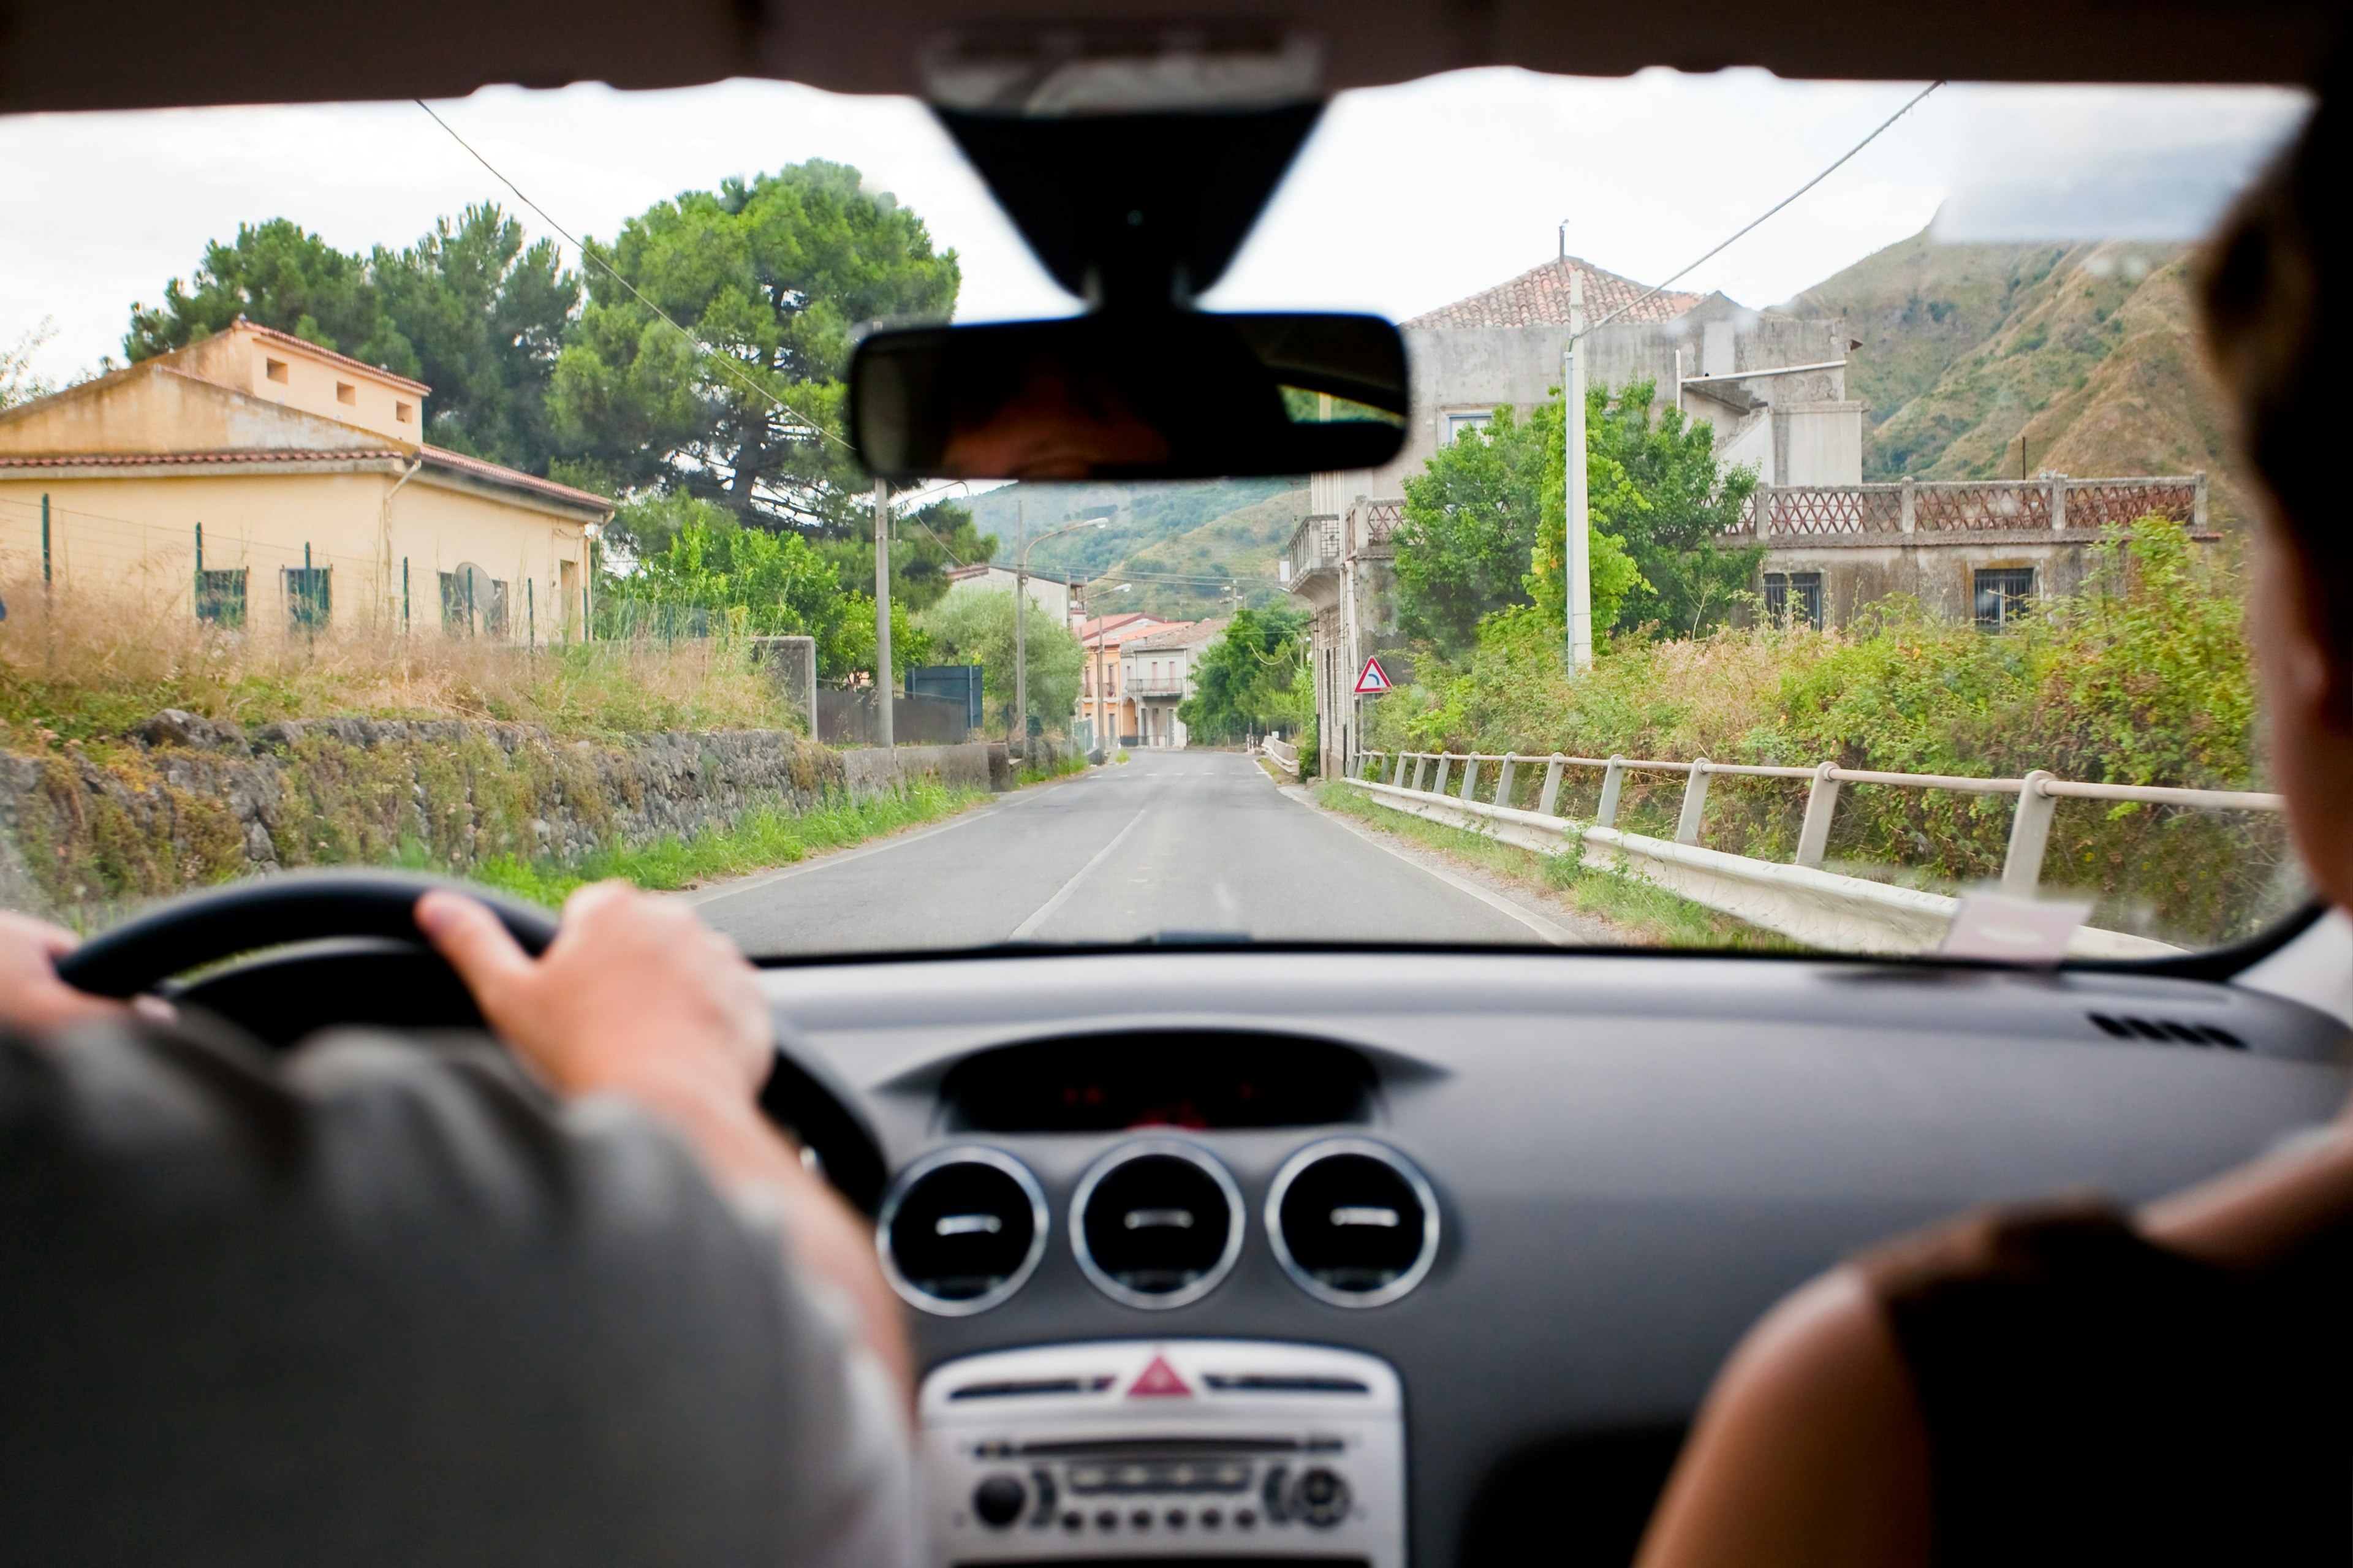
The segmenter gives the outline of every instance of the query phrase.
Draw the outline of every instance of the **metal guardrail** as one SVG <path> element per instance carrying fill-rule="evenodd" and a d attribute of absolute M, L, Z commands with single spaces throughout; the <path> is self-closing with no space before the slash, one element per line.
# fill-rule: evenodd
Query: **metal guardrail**
<path fill-rule="evenodd" d="M 1261 749 L 1280 766 L 1296 778 L 1300 770 L 1297 745 L 1283 742 L 1279 736 L 1267 736 L 1261 741 Z"/>
<path fill-rule="evenodd" d="M 1386 783 L 1392 788 L 1448 797 L 1450 774 L 1457 763 L 1462 770 L 1451 798 L 1574 826 L 1556 811 L 1564 774 L 1571 767 L 1603 770 L 1601 793 L 1590 827 L 1614 829 L 1624 777 L 1631 772 L 1685 775 L 1675 843 L 1699 846 L 1709 779 L 1717 774 L 1810 781 L 1810 793 L 1793 864 L 1820 869 L 1841 790 L 1846 784 L 2016 795 L 2018 800 L 2004 862 L 2000 890 L 2013 897 L 2031 898 L 2039 883 L 2056 803 L 2068 798 L 2173 805 L 2216 811 L 2282 811 L 2285 804 L 2278 794 L 2075 782 L 2037 769 L 2018 779 L 1918 774 L 1846 769 L 1827 762 L 1808 767 L 1718 763 L 1703 757 L 1691 762 L 1543 755 L 1366 751 L 1351 758 L 1346 776 L 1364 781 L 1377 760 L 1392 772 Z M 1546 771 L 1535 814 L 1521 814 L 1511 805 L 1517 768 L 1542 763 Z M 1476 799 L 1482 764 L 1497 763 L 1493 796 L 1482 804 Z M 1436 776 L 1428 792 L 1421 786 L 1434 765 Z"/>

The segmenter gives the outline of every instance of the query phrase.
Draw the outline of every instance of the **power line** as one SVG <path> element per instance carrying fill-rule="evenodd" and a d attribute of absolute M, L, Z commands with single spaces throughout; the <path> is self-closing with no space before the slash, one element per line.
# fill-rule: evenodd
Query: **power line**
<path fill-rule="evenodd" d="M 1832 173 L 1857 155 L 1894 124 L 1946 83 L 1941 79 L 1931 83 L 1853 146 L 1790 195 L 1695 260 L 1577 335 L 1582 337 L 1640 306 L 1733 245 L 1819 184 Z"/>
<path fill-rule="evenodd" d="M 850 445 L 749 378 L 729 356 L 707 343 L 664 311 L 618 271 L 563 226 L 478 151 L 422 100 L 413 100 L 451 139 L 554 230 L 575 247 L 585 260 L 594 262 L 645 307 L 756 395 L 765 398 L 820 437 L 854 453 Z"/>

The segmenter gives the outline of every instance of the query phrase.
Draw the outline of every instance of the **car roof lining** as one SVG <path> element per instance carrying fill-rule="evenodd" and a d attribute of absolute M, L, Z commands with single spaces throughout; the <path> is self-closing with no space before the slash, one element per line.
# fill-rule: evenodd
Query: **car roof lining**
<path fill-rule="evenodd" d="M 627 89 L 684 87 L 739 77 L 770 77 L 850 93 L 919 93 L 922 48 L 969 28 L 1136 24 L 1140 10 L 1129 0 L 881 0 L 850 9 L 778 0 L 433 0 L 396 6 L 322 8 L 292 0 L 247 0 L 214 25 L 191 28 L 185 7 L 155 0 L 15 0 L 0 12 L 0 112 L 463 96 L 484 85 L 603 81 Z M 1558 73 L 1617 77 L 1655 64 L 1696 70 L 1756 65 L 1795 79 L 2249 83 L 2314 82 L 2344 24 L 2342 8 L 2327 0 L 1826 0 L 1806 6 L 1759 6 L 1747 0 L 1687 0 L 1678 6 L 1567 6 L 1556 0 L 1293 0 L 1282 17 L 1322 47 L 1326 90 L 1393 82 L 1469 66 L 1510 65 Z M 1266 17 L 1267 8 L 1233 0 L 1196 0 L 1188 8 L 1151 14 L 1199 21 Z"/>

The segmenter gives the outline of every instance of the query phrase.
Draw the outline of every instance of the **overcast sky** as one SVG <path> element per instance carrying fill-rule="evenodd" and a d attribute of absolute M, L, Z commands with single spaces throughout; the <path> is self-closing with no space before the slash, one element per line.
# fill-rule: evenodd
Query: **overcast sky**
<path fill-rule="evenodd" d="M 1351 307 L 1403 318 L 1498 282 L 1553 257 L 1564 216 L 1571 253 L 1649 283 L 1683 266 L 1812 176 L 1919 90 L 1917 85 L 1787 82 L 1756 70 L 1591 80 L 1482 69 L 1340 96 L 1211 304 L 1226 307 Z M 238 223 L 285 216 L 347 250 L 409 244 L 439 215 L 511 196 L 412 103 L 0 118 L 0 348 L 46 317 L 58 328 L 37 364 L 61 377 L 119 352 L 131 305 L 193 270 L 206 239 L 232 236 Z M 2194 235 L 2302 114 L 2302 97 L 2279 90 L 1964 88 L 1945 88 L 1789 209 L 1680 284 L 1767 306 L 1928 224 L 1941 207 L 1957 238 Z M 669 92 L 493 89 L 436 108 L 565 228 L 604 237 L 657 199 L 816 156 L 850 163 L 920 213 L 964 263 L 963 320 L 1000 319 L 1070 309 L 924 110 L 908 100 L 838 96 L 782 83 L 742 81 Z"/>

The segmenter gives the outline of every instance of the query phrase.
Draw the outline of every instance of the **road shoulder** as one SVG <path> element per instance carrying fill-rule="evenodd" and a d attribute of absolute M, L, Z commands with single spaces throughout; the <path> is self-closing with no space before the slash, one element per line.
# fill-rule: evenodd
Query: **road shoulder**
<path fill-rule="evenodd" d="M 1519 921 L 1541 938 L 1556 945 L 1574 947 L 1611 947 L 1635 944 L 1639 939 L 1632 931 L 1577 908 L 1560 895 L 1498 873 L 1464 858 L 1388 832 L 1318 804 L 1305 785 L 1283 781 L 1274 785 L 1284 796 L 1377 848 L 1397 857 Z"/>

